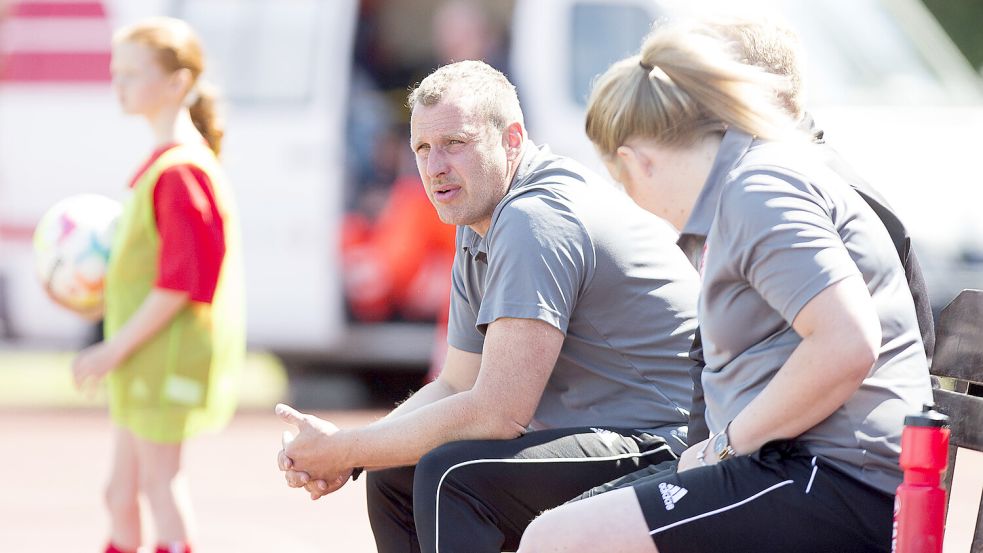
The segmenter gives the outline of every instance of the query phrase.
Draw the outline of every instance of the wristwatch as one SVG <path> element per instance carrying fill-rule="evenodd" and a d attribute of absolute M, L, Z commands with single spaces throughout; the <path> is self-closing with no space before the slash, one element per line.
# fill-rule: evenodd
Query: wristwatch
<path fill-rule="evenodd" d="M 714 453 L 719 462 L 737 455 L 737 453 L 731 445 L 729 441 L 728 431 L 730 423 L 728 423 L 723 430 L 714 436 L 712 441 Z"/>

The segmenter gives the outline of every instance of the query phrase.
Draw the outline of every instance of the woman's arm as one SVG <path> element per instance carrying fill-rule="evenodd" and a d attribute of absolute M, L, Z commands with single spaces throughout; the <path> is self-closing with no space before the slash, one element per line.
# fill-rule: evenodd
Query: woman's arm
<path fill-rule="evenodd" d="M 877 358 L 881 340 L 881 327 L 876 310 L 865 283 L 860 276 L 853 276 L 831 285 L 809 301 L 794 319 L 792 327 L 802 337 L 802 341 L 765 389 L 732 421 L 728 433 L 732 447 L 739 453 L 751 453 L 772 440 L 794 438 L 823 421 L 850 399 L 868 375 Z"/>
<path fill-rule="evenodd" d="M 730 422 L 728 433 L 730 444 L 738 453 L 752 453 L 771 440 L 795 438 L 829 417 L 853 396 L 877 359 L 882 337 L 879 317 L 863 276 L 840 233 L 850 230 L 838 227 L 832 212 L 842 209 L 849 213 L 848 206 L 839 206 L 835 200 L 816 191 L 812 185 L 794 177 L 781 177 L 752 169 L 722 193 L 717 223 L 723 233 L 715 254 L 734 260 L 725 267 L 730 278 L 740 278 L 803 339 L 776 370 L 762 388 Z M 875 238 L 863 237 L 871 248 L 876 246 Z M 740 324 L 736 314 L 731 323 Z M 705 321 L 704 331 L 712 322 Z"/>
<path fill-rule="evenodd" d="M 802 341 L 764 389 L 731 421 L 728 431 L 729 442 L 737 454 L 751 454 L 769 441 L 796 437 L 829 417 L 855 393 L 876 361 L 881 340 L 881 329 L 874 305 L 861 276 L 852 276 L 827 287 L 806 304 L 793 321 L 793 329 L 802 337 Z M 704 441 L 685 453 L 680 463 L 680 470 L 697 466 L 696 452 L 709 446 Z M 712 464 L 717 460 L 711 452 L 706 451 L 705 463 Z"/>

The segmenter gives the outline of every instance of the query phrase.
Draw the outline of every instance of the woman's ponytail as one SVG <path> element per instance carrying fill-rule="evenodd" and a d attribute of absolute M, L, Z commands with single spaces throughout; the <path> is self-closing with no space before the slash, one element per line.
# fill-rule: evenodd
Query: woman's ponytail
<path fill-rule="evenodd" d="M 196 128 L 202 135 L 216 156 L 220 154 L 224 131 L 218 111 L 218 94 L 215 88 L 209 84 L 199 81 L 195 86 L 190 94 L 196 95 L 189 108 L 191 118 Z"/>
<path fill-rule="evenodd" d="M 645 39 L 640 54 L 617 62 L 597 80 L 589 100 L 586 124 L 587 134 L 604 155 L 610 155 L 630 137 L 653 138 L 668 146 L 689 145 L 710 132 L 721 131 L 729 125 L 763 138 L 774 139 L 791 134 L 794 125 L 790 118 L 776 103 L 777 93 L 786 85 L 782 78 L 736 60 L 731 51 L 714 33 L 698 25 L 677 23 L 656 29 Z"/>

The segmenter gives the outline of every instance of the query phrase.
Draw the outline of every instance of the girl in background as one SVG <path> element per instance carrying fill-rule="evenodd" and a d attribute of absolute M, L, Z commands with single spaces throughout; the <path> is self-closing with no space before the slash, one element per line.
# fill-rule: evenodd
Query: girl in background
<path fill-rule="evenodd" d="M 199 78 L 205 66 L 200 41 L 185 22 L 168 18 L 151 18 L 120 30 L 114 35 L 111 66 L 114 87 L 124 113 L 142 116 L 150 126 L 156 147 L 130 183 L 130 194 L 118 223 L 105 282 L 104 341 L 80 352 L 72 367 L 77 387 L 89 387 L 108 375 L 110 412 L 117 429 L 112 469 L 105 497 L 112 525 L 106 553 L 134 553 L 142 543 L 138 494 L 146 496 L 156 531 L 157 553 L 190 553 L 191 517 L 188 485 L 182 474 L 182 443 L 194 434 L 223 427 L 234 414 L 238 371 L 244 356 L 244 319 L 238 224 L 232 197 L 217 159 L 223 134 L 216 116 L 214 95 Z"/>

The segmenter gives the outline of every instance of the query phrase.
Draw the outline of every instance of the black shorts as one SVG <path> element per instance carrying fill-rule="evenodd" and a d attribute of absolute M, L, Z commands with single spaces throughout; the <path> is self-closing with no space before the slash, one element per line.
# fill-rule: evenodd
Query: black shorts
<path fill-rule="evenodd" d="M 639 430 L 591 428 L 560 428 L 529 432 L 513 440 L 468 440 L 444 444 L 425 455 L 415 467 L 402 467 L 370 472 L 366 484 L 369 517 L 379 553 L 516 551 L 525 528 L 541 513 L 563 503 L 584 490 L 649 465 L 676 458 L 665 439 Z"/>
<path fill-rule="evenodd" d="M 661 553 L 775 552 L 818 553 L 890 552 L 893 515 L 893 496 L 861 482 L 808 453 L 794 442 L 779 441 L 766 444 L 756 455 L 733 458 L 713 466 L 696 468 L 681 473 L 669 472 L 632 482 L 653 540 Z"/>

